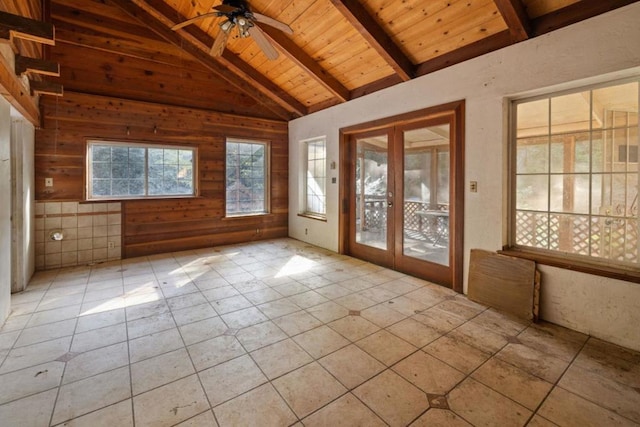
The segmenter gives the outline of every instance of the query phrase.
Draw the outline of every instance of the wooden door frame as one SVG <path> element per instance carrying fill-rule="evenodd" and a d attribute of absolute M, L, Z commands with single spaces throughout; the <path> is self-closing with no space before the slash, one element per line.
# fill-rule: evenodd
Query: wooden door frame
<path fill-rule="evenodd" d="M 346 187 L 351 183 L 349 176 L 352 159 L 349 148 L 349 140 L 351 135 L 367 131 L 373 131 L 392 126 L 403 126 L 428 119 L 434 119 L 446 117 L 450 120 L 453 146 L 450 152 L 450 187 L 452 203 L 450 205 L 451 216 L 454 220 L 450 227 L 450 244 L 454 249 L 449 261 L 452 273 L 452 289 L 458 292 L 463 292 L 464 199 L 465 177 L 464 173 L 465 107 L 465 100 L 460 100 L 399 115 L 342 128 L 339 131 L 339 155 L 340 173 L 342 177 L 339 189 L 340 210 L 339 217 L 339 254 L 349 253 L 349 237 L 348 233 L 350 225 L 348 195 L 350 190 Z"/>

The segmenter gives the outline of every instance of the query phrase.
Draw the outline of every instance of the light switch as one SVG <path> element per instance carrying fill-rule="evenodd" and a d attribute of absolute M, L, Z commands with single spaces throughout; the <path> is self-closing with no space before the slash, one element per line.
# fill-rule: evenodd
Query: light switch
<path fill-rule="evenodd" d="M 470 192 L 477 192 L 477 181 L 470 181 Z"/>
<path fill-rule="evenodd" d="M 52 187 L 53 185 L 53 178 L 45 178 L 45 186 L 48 187 Z"/>

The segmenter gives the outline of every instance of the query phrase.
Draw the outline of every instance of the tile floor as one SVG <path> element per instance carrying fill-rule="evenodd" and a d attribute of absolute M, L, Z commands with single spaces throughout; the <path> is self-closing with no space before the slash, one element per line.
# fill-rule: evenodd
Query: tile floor
<path fill-rule="evenodd" d="M 0 425 L 5 426 L 288 426 L 376 426 L 380 425 L 513 426 L 597 426 L 638 425 L 640 421 L 640 354 L 548 323 L 529 325 L 474 303 L 442 287 L 289 239 L 278 240 L 161 255 L 37 274 L 26 292 L 13 296 L 13 313 L 0 332 Z"/>

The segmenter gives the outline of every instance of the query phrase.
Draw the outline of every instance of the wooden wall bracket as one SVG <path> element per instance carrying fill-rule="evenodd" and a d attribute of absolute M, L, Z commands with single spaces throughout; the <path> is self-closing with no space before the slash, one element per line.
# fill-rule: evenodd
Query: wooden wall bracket
<path fill-rule="evenodd" d="M 27 40 L 49 45 L 55 45 L 55 30 L 52 24 L 0 11 L 0 39 L 8 40 L 12 42 L 16 38 Z"/>
<path fill-rule="evenodd" d="M 34 95 L 38 94 L 42 95 L 63 96 L 63 86 L 60 84 L 46 81 L 30 80 L 29 81 L 31 92 Z"/>
<path fill-rule="evenodd" d="M 15 72 L 17 76 L 27 72 L 43 75 L 58 77 L 60 76 L 60 67 L 59 63 L 42 59 L 27 57 L 20 55 L 15 55 Z"/>

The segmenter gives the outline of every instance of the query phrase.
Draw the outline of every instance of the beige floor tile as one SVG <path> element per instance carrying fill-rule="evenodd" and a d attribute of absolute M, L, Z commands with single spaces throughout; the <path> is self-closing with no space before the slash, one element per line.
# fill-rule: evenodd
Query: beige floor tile
<path fill-rule="evenodd" d="M 330 327 L 345 337 L 353 342 L 357 341 L 376 332 L 380 329 L 379 327 L 360 316 L 354 316 L 350 315 L 327 324 Z"/>
<path fill-rule="evenodd" d="M 180 326 L 218 316 L 217 313 L 209 303 L 205 303 L 190 307 L 172 311 L 173 317 L 177 325 Z"/>
<path fill-rule="evenodd" d="M 64 362 L 50 362 L 45 364 L 35 366 L 5 374 L 0 376 L 0 405 L 10 401 L 15 400 L 59 386 L 65 366 Z"/>
<path fill-rule="evenodd" d="M 176 427 L 217 427 L 218 425 L 212 412 L 213 411 L 209 410 L 205 412 L 195 416 L 183 422 L 176 425 Z"/>
<path fill-rule="evenodd" d="M 386 426 L 386 424 L 373 412 L 354 396 L 350 392 L 307 417 L 303 421 L 305 427 L 367 427 Z"/>
<path fill-rule="evenodd" d="M 488 359 L 491 355 L 448 336 L 443 336 L 422 349 L 433 356 L 464 373 L 469 374 Z"/>
<path fill-rule="evenodd" d="M 127 340 L 127 331 L 125 322 L 98 329 L 89 330 L 89 331 L 81 333 L 76 333 L 73 338 L 73 342 L 71 346 L 71 351 L 81 353 L 105 346 L 125 341 Z"/>
<path fill-rule="evenodd" d="M 199 376 L 212 408 L 239 395 L 260 385 L 268 381 L 249 355 L 244 355 L 200 372 Z"/>
<path fill-rule="evenodd" d="M 320 321 L 306 312 L 303 311 L 294 313 L 275 319 L 274 323 L 290 336 L 296 335 L 322 325 Z"/>
<path fill-rule="evenodd" d="M 295 281 L 291 278 L 285 277 L 279 277 L 278 280 L 279 285 L 274 285 L 273 289 L 277 291 L 285 297 L 290 296 L 308 291 L 310 288 L 302 284 Z M 272 280 L 271 283 L 275 283 Z"/>
<path fill-rule="evenodd" d="M 411 316 L 420 312 L 428 308 L 424 304 L 417 301 L 411 299 L 405 296 L 400 296 L 391 300 L 387 303 L 388 307 L 393 309 L 407 316 Z"/>
<path fill-rule="evenodd" d="M 122 427 L 133 427 L 133 422 L 132 403 L 131 398 L 96 411 L 69 421 L 63 424 L 64 427 L 111 427 L 115 426 Z"/>
<path fill-rule="evenodd" d="M 540 351 L 534 348 L 520 344 L 508 344 L 504 349 L 497 353 L 496 357 L 520 368 L 531 374 L 539 377 L 551 383 L 555 383 L 560 377 L 569 364 L 568 362 L 561 360 Z"/>
<path fill-rule="evenodd" d="M 250 352 L 282 340 L 286 339 L 287 335 L 274 323 L 272 321 L 268 321 L 245 328 L 239 331 L 236 336 L 246 350 Z"/>
<path fill-rule="evenodd" d="M 449 333 L 448 336 L 470 345 L 488 353 L 494 354 L 507 345 L 507 341 L 505 337 L 470 321 L 460 326 Z"/>
<path fill-rule="evenodd" d="M 129 341 L 130 363 L 133 363 L 184 347 L 183 342 L 177 329 L 172 329 L 138 338 Z"/>
<path fill-rule="evenodd" d="M 431 408 L 423 415 L 410 425 L 413 427 L 471 427 L 471 424 L 467 423 L 465 420 L 458 416 L 453 412 L 449 410 Z"/>
<path fill-rule="evenodd" d="M 353 393 L 387 423 L 391 426 L 405 426 L 415 419 L 424 411 L 429 407 L 429 403 L 424 392 L 423 392 L 392 371 L 387 370 L 355 389 Z"/>
<path fill-rule="evenodd" d="M 457 316 L 435 307 L 423 311 L 419 314 L 412 316 L 412 318 L 426 325 L 443 333 L 447 333 L 465 322 L 463 318 Z"/>
<path fill-rule="evenodd" d="M 116 325 L 116 324 L 125 322 L 125 309 L 120 308 L 114 310 L 88 315 L 81 315 L 78 319 L 76 330 L 75 333 L 80 333 L 95 329 Z"/>
<path fill-rule="evenodd" d="M 550 391 L 553 385 L 497 358 L 492 358 L 472 374 L 473 378 L 496 391 L 508 397 L 527 408 L 534 411 Z"/>
<path fill-rule="evenodd" d="M 189 294 L 175 297 L 168 299 L 167 303 L 172 311 L 183 309 L 195 306 L 200 304 L 207 303 L 206 298 L 199 292 L 195 292 Z"/>
<path fill-rule="evenodd" d="M 184 348 L 176 350 L 135 363 L 131 364 L 131 374 L 133 395 L 136 395 L 195 373 L 195 371 L 188 353 Z"/>
<path fill-rule="evenodd" d="M 329 301 L 327 298 L 316 292 L 312 290 L 305 292 L 301 293 L 288 297 L 287 300 L 292 302 L 301 308 L 306 309 Z"/>
<path fill-rule="evenodd" d="M 325 405 L 347 391 L 341 384 L 318 363 L 314 362 L 287 374 L 273 381 L 274 386 L 293 410 L 298 417 L 302 418 Z"/>
<path fill-rule="evenodd" d="M 506 337 L 512 336 L 516 336 L 531 324 L 531 322 L 523 320 L 511 315 L 490 308 L 472 319 L 471 322 Z"/>
<path fill-rule="evenodd" d="M 415 346 L 420 348 L 435 340 L 441 336 L 441 332 L 411 318 L 408 318 L 387 328 L 387 330 L 414 345 Z"/>
<path fill-rule="evenodd" d="M 27 324 L 28 327 L 32 327 L 65 320 L 74 319 L 80 314 L 80 305 L 78 304 L 72 306 L 44 311 L 38 312 L 33 314 Z"/>
<path fill-rule="evenodd" d="M 48 391 L 37 394 L 2 405 L 0 405 L 0 419 L 4 425 L 9 426 L 29 427 L 48 426 L 53 409 L 56 401 L 57 392 L 56 388 Z"/>
<path fill-rule="evenodd" d="M 367 308 L 361 312 L 361 316 L 382 328 L 385 328 L 406 318 L 406 316 L 397 311 L 390 308 L 385 304 L 379 304 L 374 306 Z"/>
<path fill-rule="evenodd" d="M 20 335 L 23 331 L 14 331 L 0 334 L 0 351 L 7 351 L 11 349 L 14 345 Z"/>
<path fill-rule="evenodd" d="M 83 294 L 79 294 L 64 296 L 45 296 L 40 302 L 36 310 L 37 314 L 46 310 L 60 309 L 64 307 L 75 306 L 81 304 L 83 300 Z"/>
<path fill-rule="evenodd" d="M 448 404 L 451 410 L 471 423 L 475 426 L 492 426 L 499 425 L 508 426 L 524 425 L 528 419 L 532 414 L 532 412 L 471 378 L 468 378 L 451 391 L 448 396 Z"/>
<path fill-rule="evenodd" d="M 146 335 L 177 327 L 171 314 L 172 313 L 163 313 L 161 314 L 147 317 L 127 322 L 127 331 L 129 339 L 134 339 Z"/>
<path fill-rule="evenodd" d="M 308 331 L 294 337 L 294 341 L 307 351 L 310 355 L 316 359 L 320 358 L 350 344 L 350 342 L 327 326 L 323 325 L 323 326 Z"/>
<path fill-rule="evenodd" d="M 571 366 L 562 377 L 557 385 L 575 394 L 613 411 L 640 424 L 640 392 L 636 389 L 620 383 L 612 379 L 603 377 L 593 372 L 575 366 Z"/>
<path fill-rule="evenodd" d="M 258 305 L 283 298 L 283 295 L 275 290 L 270 288 L 262 289 L 255 291 L 249 292 L 244 294 L 245 297 L 254 304 Z"/>
<path fill-rule="evenodd" d="M 123 342 L 93 350 L 77 355 L 67 362 L 62 384 L 66 384 L 72 382 L 121 367 L 129 364 L 129 359 L 128 346 L 126 342 Z"/>
<path fill-rule="evenodd" d="M 385 330 L 381 330 L 354 343 L 359 347 L 378 360 L 387 366 L 390 366 L 417 350 L 417 348 Z"/>
<path fill-rule="evenodd" d="M 538 415 L 534 415 L 531 419 L 527 425 L 527 427 L 555 427 L 558 425 L 550 421 Z"/>
<path fill-rule="evenodd" d="M 239 329 L 260 323 L 269 320 L 266 316 L 255 307 L 250 307 L 248 308 L 238 310 L 231 313 L 220 315 L 223 320 L 230 328 Z"/>
<path fill-rule="evenodd" d="M 221 405 L 215 408 L 214 412 L 219 423 L 220 427 L 248 426 L 277 427 L 285 426 L 293 424 L 298 419 L 276 391 L 271 384 L 266 384 L 255 389 Z"/>
<path fill-rule="evenodd" d="M 71 337 L 65 337 L 57 339 L 14 349 L 10 351 L 0 368 L 0 374 L 2 374 L 53 361 L 65 354 L 69 351 L 71 341 Z"/>
<path fill-rule="evenodd" d="M 393 370 L 426 393 L 431 394 L 443 395 L 447 393 L 466 377 L 463 373 L 453 368 L 432 356 L 420 351 L 418 351 L 393 366 Z"/>
<path fill-rule="evenodd" d="M 19 330 L 23 329 L 28 322 L 31 317 L 31 314 L 21 315 L 9 316 L 6 320 L 4 324 L 0 328 L 0 332 L 5 333 Z"/>
<path fill-rule="evenodd" d="M 300 346 L 290 339 L 286 339 L 255 351 L 250 354 L 269 379 L 273 379 L 298 368 L 312 361 L 313 360 Z"/>
<path fill-rule="evenodd" d="M 539 410 L 537 414 L 554 423 L 561 427 L 582 426 L 598 427 L 605 426 L 637 426 L 637 424 L 628 419 L 622 417 L 614 412 L 601 407 L 566 390 L 556 387 L 552 391 Z"/>
<path fill-rule="evenodd" d="M 290 301 L 284 299 L 270 302 L 259 305 L 258 307 L 262 313 L 270 319 L 274 319 L 302 310 L 297 305 Z"/>
<path fill-rule="evenodd" d="M 343 296 L 347 295 L 352 292 L 339 284 L 332 284 L 330 285 L 315 289 L 316 292 L 320 294 L 329 299 L 339 298 Z"/>
<path fill-rule="evenodd" d="M 245 352 L 238 340 L 233 336 L 224 335 L 186 347 L 197 371 L 203 370 L 244 354 Z"/>
<path fill-rule="evenodd" d="M 209 405 L 196 374 L 134 397 L 135 426 L 140 427 L 156 427 L 171 426 L 190 418 L 208 409 Z"/>
<path fill-rule="evenodd" d="M 571 362 L 587 340 L 588 336 L 558 326 L 545 323 L 535 324 L 529 327 L 518 336 L 518 340 L 523 344 L 536 349 L 539 351 L 553 356 L 564 361 Z"/>
<path fill-rule="evenodd" d="M 213 302 L 223 299 L 239 295 L 239 292 L 232 286 L 228 285 L 226 286 L 218 287 L 207 290 L 202 292 L 202 293 L 208 301 Z"/>
<path fill-rule="evenodd" d="M 252 303 L 243 296 L 241 295 L 237 295 L 228 298 L 212 301 L 212 305 L 218 314 L 224 314 L 233 312 L 244 308 L 251 307 Z"/>
<path fill-rule="evenodd" d="M 355 345 L 352 344 L 325 357 L 318 361 L 343 384 L 349 389 L 353 389 L 385 369 L 384 365 L 372 357 Z"/>
<path fill-rule="evenodd" d="M 339 298 L 334 301 L 343 306 L 349 310 L 355 310 L 360 311 L 372 306 L 376 305 L 376 301 L 373 300 L 363 295 L 357 294 L 351 294 Z"/>
<path fill-rule="evenodd" d="M 184 325 L 179 327 L 180 333 L 186 345 L 189 345 L 222 335 L 228 328 L 221 318 L 216 316 Z"/>
<path fill-rule="evenodd" d="M 47 324 L 25 329 L 22 332 L 14 345 L 16 347 L 26 346 L 54 339 L 73 335 L 76 325 L 76 319 L 70 319 L 64 321 Z"/>
<path fill-rule="evenodd" d="M 328 323 L 344 317 L 349 314 L 349 310 L 338 304 L 332 301 L 330 301 L 308 309 L 306 311 L 324 323 Z"/>
<path fill-rule="evenodd" d="M 126 399 L 131 398 L 131 393 L 129 371 L 129 367 L 123 367 L 115 370 L 103 373 L 89 378 L 65 385 L 60 388 L 52 421 L 55 424 L 77 417 Z"/>
<path fill-rule="evenodd" d="M 443 301 L 448 295 L 444 293 L 435 288 L 425 286 L 410 292 L 405 295 L 407 297 L 415 300 L 421 303 L 426 307 L 431 307 Z"/>
<path fill-rule="evenodd" d="M 453 300 L 446 300 L 436 305 L 435 307 L 448 313 L 454 315 L 463 319 L 468 320 L 474 317 L 485 310 L 476 304 L 470 304 L 465 300 L 455 299 Z"/>
<path fill-rule="evenodd" d="M 592 338 L 589 341 L 574 361 L 574 365 L 598 374 L 612 379 L 623 384 L 640 389 L 640 353 L 619 347 L 615 345 Z"/>

